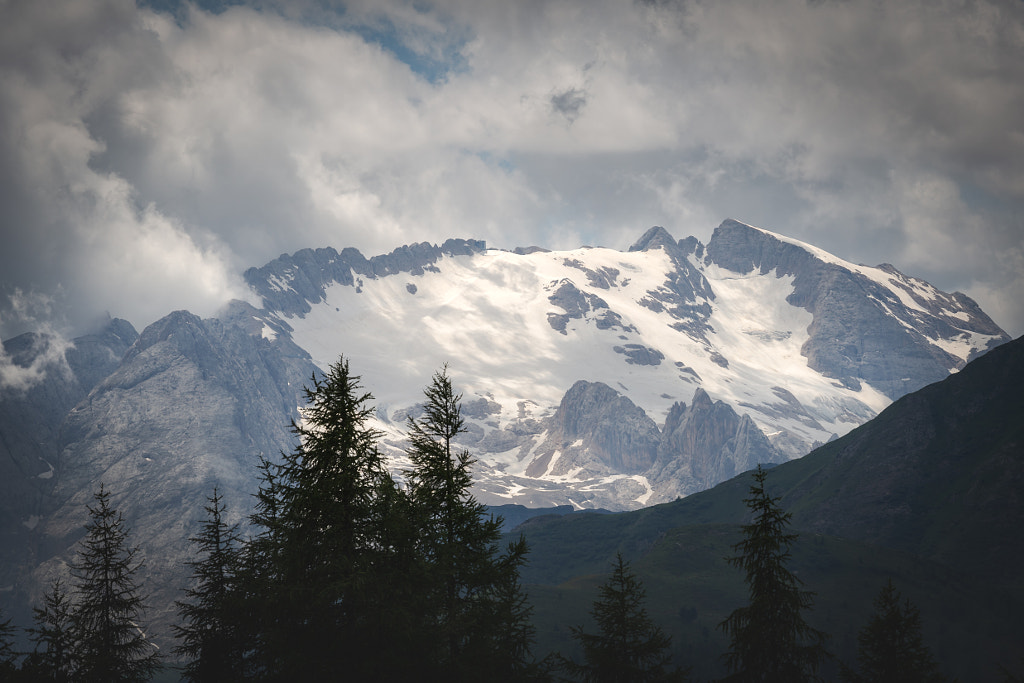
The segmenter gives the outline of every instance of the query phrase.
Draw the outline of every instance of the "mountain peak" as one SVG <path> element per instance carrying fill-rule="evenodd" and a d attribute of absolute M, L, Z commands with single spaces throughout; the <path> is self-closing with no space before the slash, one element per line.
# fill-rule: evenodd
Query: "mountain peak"
<path fill-rule="evenodd" d="M 702 388 L 698 387 L 695 391 L 692 399 L 691 404 L 694 409 L 699 406 L 703 408 L 712 406 L 714 403 L 708 393 Z"/>
<path fill-rule="evenodd" d="M 667 251 L 676 249 L 678 245 L 674 237 L 664 228 L 660 226 L 654 226 L 645 232 L 643 236 L 629 248 L 628 252 L 646 251 L 655 248 L 662 247 Z"/>

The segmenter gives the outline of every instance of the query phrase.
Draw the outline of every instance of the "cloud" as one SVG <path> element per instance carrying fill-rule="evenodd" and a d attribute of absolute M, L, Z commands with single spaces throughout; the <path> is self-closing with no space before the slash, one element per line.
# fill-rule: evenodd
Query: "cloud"
<path fill-rule="evenodd" d="M 550 99 L 552 109 L 563 116 L 571 124 L 579 117 L 587 101 L 586 92 L 573 87 L 559 93 L 552 95 Z"/>
<path fill-rule="evenodd" d="M 5 247 L 0 262 L 6 288 L 64 289 L 71 318 L 108 310 L 141 326 L 177 307 L 211 315 L 226 298 L 246 295 L 239 272 L 302 247 L 355 246 L 371 255 L 413 241 L 477 236 L 503 248 L 534 243 L 560 249 L 586 243 L 625 248 L 651 224 L 707 239 L 719 221 L 732 216 L 811 242 L 852 261 L 889 262 L 944 289 L 967 288 L 1015 335 L 1024 332 L 1021 317 L 997 317 L 1021 291 L 1024 265 L 1004 255 L 1020 251 L 1024 188 L 1024 3 L 775 0 L 769 3 L 441 0 L 431 3 L 398 1 L 281 2 L 151 9 L 123 0 L 44 1 L 0 6 L 0 200 Z"/>
<path fill-rule="evenodd" d="M 0 325 L 7 319 L 32 325 L 38 332 L 25 338 L 9 350 L 7 343 L 0 347 L 0 391 L 23 392 L 43 380 L 49 373 L 56 372 L 70 375 L 70 370 L 64 353 L 73 344 L 55 331 L 51 323 L 53 312 L 53 299 L 49 296 L 33 292 L 26 292 L 16 289 L 8 299 L 7 305 L 0 315 Z"/>

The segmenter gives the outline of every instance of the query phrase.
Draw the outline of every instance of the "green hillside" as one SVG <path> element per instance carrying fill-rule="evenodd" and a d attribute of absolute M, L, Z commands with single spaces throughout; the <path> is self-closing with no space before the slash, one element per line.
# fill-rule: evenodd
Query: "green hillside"
<path fill-rule="evenodd" d="M 996 664 L 1019 670 L 1024 656 L 1024 582 L 1020 579 L 1024 550 L 1022 490 L 1024 465 L 1024 340 L 1015 340 L 984 355 L 950 378 L 900 399 L 872 421 L 799 460 L 771 469 L 766 486 L 793 515 L 793 529 L 801 534 L 793 553 L 792 567 L 818 597 L 811 624 L 832 634 L 832 651 L 847 662 L 854 658 L 857 631 L 870 613 L 871 601 L 888 578 L 921 609 L 926 640 L 947 673 L 966 681 L 997 680 Z M 672 636 L 681 662 L 691 664 L 700 678 L 719 674 L 717 658 L 725 649 L 725 639 L 716 624 L 747 598 L 740 573 L 725 562 L 747 513 L 743 502 L 751 479 L 749 473 L 682 500 L 629 513 L 532 518 L 518 528 L 531 544 L 530 562 L 522 574 L 535 604 L 539 651 L 574 652 L 568 626 L 587 623 L 590 603 L 616 552 L 623 552 L 647 587 L 649 611 Z"/>

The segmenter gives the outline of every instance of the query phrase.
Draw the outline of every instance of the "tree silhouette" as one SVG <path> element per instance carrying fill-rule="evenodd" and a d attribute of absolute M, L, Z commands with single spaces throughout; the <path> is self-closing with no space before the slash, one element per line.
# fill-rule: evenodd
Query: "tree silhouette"
<path fill-rule="evenodd" d="M 94 496 L 95 506 L 87 506 L 91 519 L 78 557 L 71 567 L 77 599 L 72 614 L 72 625 L 77 654 L 76 681 L 103 683 L 148 680 L 158 667 L 158 652 L 142 631 L 141 618 L 145 610 L 145 600 L 135 577 L 143 563 L 137 560 L 139 548 L 127 546 L 127 530 L 122 515 L 111 507 L 109 493 L 102 484 Z"/>
<path fill-rule="evenodd" d="M 43 608 L 33 608 L 36 626 L 27 630 L 35 647 L 23 666 L 23 670 L 29 671 L 40 680 L 61 682 L 70 680 L 74 670 L 75 646 L 72 629 L 72 607 L 69 596 L 61 579 L 57 578 L 52 582 L 50 591 L 44 596 Z"/>
<path fill-rule="evenodd" d="M 583 647 L 584 663 L 579 664 L 569 660 L 563 660 L 563 667 L 572 675 L 582 681 L 601 683 L 618 683 L 684 680 L 683 671 L 669 669 L 671 658 L 669 650 L 671 639 L 649 617 L 644 606 L 645 591 L 619 552 L 614 563 L 611 576 L 599 589 L 599 598 L 594 602 L 591 613 L 599 629 L 597 634 L 587 633 L 580 627 L 573 627 L 573 636 Z"/>
<path fill-rule="evenodd" d="M 531 620 L 533 609 L 519 580 L 519 568 L 525 563 L 528 547 L 525 538 L 521 537 L 510 543 L 501 558 L 498 579 L 491 589 L 491 598 L 494 602 L 496 628 L 492 633 L 494 654 L 491 681 L 510 681 L 548 680 L 549 661 L 537 662 L 532 659 L 531 650 L 535 637 L 535 629 Z"/>
<path fill-rule="evenodd" d="M 764 483 L 767 474 L 759 464 L 745 502 L 754 516 L 751 523 L 743 526 L 744 539 L 733 547 L 739 554 L 727 559 L 731 564 L 744 570 L 749 592 L 749 604 L 733 611 L 719 626 L 730 636 L 730 648 L 724 657 L 732 673 L 728 681 L 759 681 L 769 683 L 794 683 L 816 679 L 821 661 L 827 656 L 824 645 L 827 636 L 806 623 L 802 613 L 813 605 L 813 593 L 801 589 L 802 583 L 786 566 L 790 558 L 789 549 L 798 536 L 787 532 L 790 517 L 765 490 Z"/>
<path fill-rule="evenodd" d="M 408 420 L 410 446 L 407 451 L 413 466 L 405 472 L 419 530 L 419 549 L 426 577 L 425 609 L 431 621 L 427 626 L 437 637 L 431 649 L 437 675 L 453 680 L 505 677 L 531 670 L 528 660 L 531 632 L 526 622 L 529 614 L 517 573 L 528 549 L 524 540 L 510 545 L 507 555 L 498 556 L 501 521 L 487 514 L 486 507 L 472 497 L 470 468 L 474 462 L 468 451 L 457 449 L 453 440 L 465 429 L 461 411 L 461 396 L 455 393 L 445 367 L 435 374 L 424 392 L 426 400 L 421 417 Z"/>
<path fill-rule="evenodd" d="M 858 634 L 858 673 L 843 667 L 843 679 L 855 683 L 939 683 L 946 680 L 940 673 L 934 658 L 922 639 L 920 612 L 907 598 L 901 605 L 901 596 L 890 579 L 874 600 L 874 612 L 865 626 Z"/>
<path fill-rule="evenodd" d="M 312 388 L 305 388 L 306 404 L 301 422 L 292 422 L 292 430 L 299 441 L 293 451 L 282 454 L 281 464 L 262 462 L 262 481 L 252 522 L 263 527 L 245 552 L 244 610 L 253 623 L 247 664 L 254 674 L 270 680 L 324 680 L 344 671 L 355 677 L 370 675 L 352 668 L 368 661 L 366 654 L 374 649 L 365 620 L 372 612 L 366 602 L 381 593 L 368 587 L 375 580 L 371 568 L 379 554 L 377 500 L 383 487 L 394 487 L 376 443 L 381 433 L 369 426 L 371 394 L 362 392 L 358 376 L 353 376 L 344 357 L 330 367 L 325 377 L 312 377 Z"/>
<path fill-rule="evenodd" d="M 235 587 L 240 561 L 238 546 L 237 525 L 228 525 L 223 518 L 225 507 L 216 486 L 204 509 L 208 515 L 198 535 L 189 539 L 198 548 L 199 559 L 188 562 L 193 571 L 194 586 L 185 590 L 188 601 L 176 601 L 184 625 L 173 625 L 173 630 L 181 642 L 174 652 L 189 659 L 184 672 L 185 679 L 192 681 L 226 681 L 239 680 L 242 675 L 242 644 L 237 616 Z"/>
<path fill-rule="evenodd" d="M 16 661 L 18 654 L 14 648 L 14 634 L 16 629 L 12 625 L 10 620 L 2 620 L 3 614 L 0 609 L 0 674 L 4 674 L 4 680 L 13 676 L 17 670 Z"/>

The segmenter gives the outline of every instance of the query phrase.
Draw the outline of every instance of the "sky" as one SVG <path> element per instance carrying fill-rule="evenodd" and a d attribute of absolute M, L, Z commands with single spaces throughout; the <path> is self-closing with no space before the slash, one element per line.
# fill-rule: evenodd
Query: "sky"
<path fill-rule="evenodd" d="M 369 257 L 405 244 L 459 237 L 487 240 L 489 247 L 627 247 L 652 225 L 707 242 L 719 222 L 730 217 L 810 243 L 850 261 L 872 265 L 887 262 L 948 292 L 965 291 L 1014 338 L 1024 333 L 1024 3 L 1020 0 L 415 0 L 198 2 L 107 0 L 0 0 L 0 339 L 33 329 L 75 335 L 114 315 L 142 328 L 178 308 L 210 317 L 230 298 L 248 299 L 243 270 L 306 247 L 356 247 Z"/>

